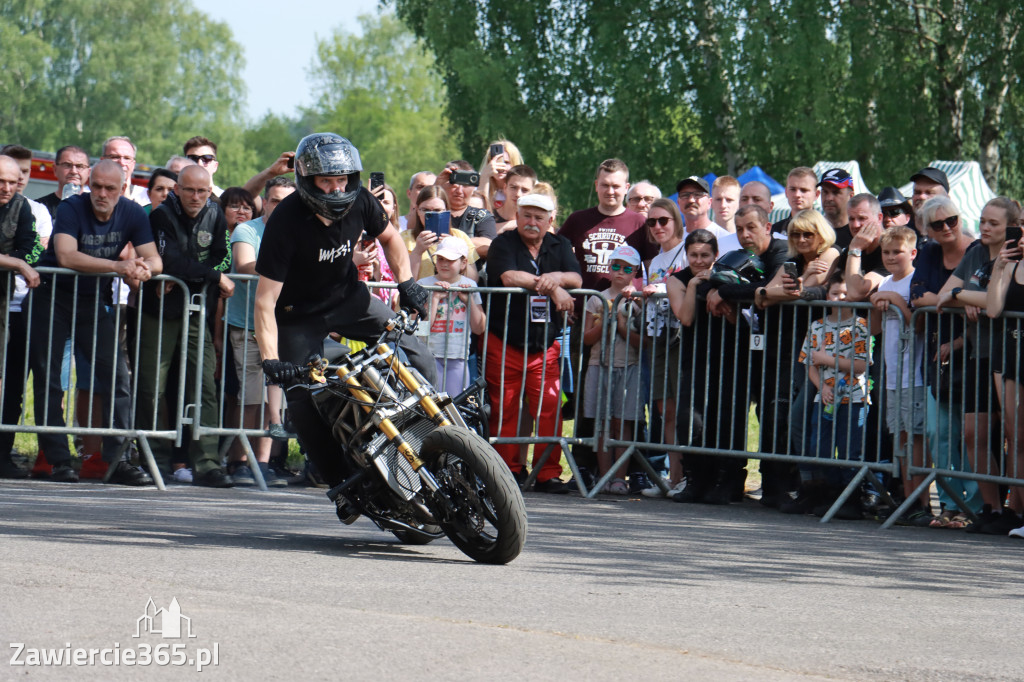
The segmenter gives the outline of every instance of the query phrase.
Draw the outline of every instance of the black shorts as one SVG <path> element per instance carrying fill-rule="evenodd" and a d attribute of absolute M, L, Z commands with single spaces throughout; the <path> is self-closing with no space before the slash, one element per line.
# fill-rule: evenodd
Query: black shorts
<path fill-rule="evenodd" d="M 1005 339 L 1003 347 L 1003 359 L 1001 367 L 1004 377 L 1020 383 L 1024 380 L 1024 363 L 1021 356 L 1024 351 L 1021 341 L 1024 340 L 1024 327 L 1019 327 L 1015 325 L 1007 324 Z"/>

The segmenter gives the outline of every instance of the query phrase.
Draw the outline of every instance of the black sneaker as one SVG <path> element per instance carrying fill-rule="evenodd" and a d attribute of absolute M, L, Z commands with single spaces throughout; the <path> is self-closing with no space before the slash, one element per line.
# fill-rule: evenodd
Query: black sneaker
<path fill-rule="evenodd" d="M 822 501 L 822 497 L 820 491 L 809 486 L 802 486 L 795 497 L 788 494 L 784 495 L 777 506 L 779 512 L 786 514 L 811 514 Z"/>
<path fill-rule="evenodd" d="M 965 532 L 973 534 L 982 533 L 982 528 L 994 520 L 997 516 L 989 504 L 984 504 L 982 510 L 977 514 L 978 520 L 967 527 Z"/>
<path fill-rule="evenodd" d="M 194 474 L 193 479 L 193 485 L 198 486 L 216 488 L 231 488 L 234 484 L 232 480 L 222 468 L 216 468 L 201 474 Z"/>
<path fill-rule="evenodd" d="M 153 480 L 146 472 L 139 468 L 131 466 L 127 461 L 119 461 L 111 474 L 108 482 L 112 484 L 117 484 L 131 486 L 146 486 L 155 484 Z"/>
<path fill-rule="evenodd" d="M 705 504 L 720 505 L 728 505 L 731 501 L 731 492 L 727 483 L 719 482 L 704 495 L 700 501 Z"/>
<path fill-rule="evenodd" d="M 641 494 L 643 490 L 651 486 L 650 480 L 647 474 L 643 472 L 638 472 L 629 474 L 628 490 L 631 495 Z"/>
<path fill-rule="evenodd" d="M 596 479 L 591 471 L 586 466 L 581 466 L 579 469 L 580 479 L 588 490 L 592 489 L 596 483 Z"/>
<path fill-rule="evenodd" d="M 49 477 L 49 481 L 60 482 L 75 483 L 79 482 L 79 478 L 78 474 L 71 465 L 69 461 L 64 463 L 53 465 L 52 472 Z"/>
<path fill-rule="evenodd" d="M 11 479 L 27 479 L 29 476 L 29 472 L 14 462 L 10 455 L 5 456 L 0 456 L 0 478 Z"/>
<path fill-rule="evenodd" d="M 1001 535 L 1005 536 L 1012 530 L 1018 528 L 1021 524 L 1021 519 L 1013 511 L 1008 508 L 1004 507 L 1000 514 L 994 514 L 992 519 L 980 527 L 977 532 L 988 535 Z"/>
<path fill-rule="evenodd" d="M 569 491 L 567 484 L 562 482 L 559 478 L 555 477 L 542 482 L 538 481 L 534 487 L 535 491 L 551 494 L 567 494 Z"/>
<path fill-rule="evenodd" d="M 512 474 L 517 484 L 521 488 L 528 478 L 529 474 L 524 467 L 517 471 L 513 471 Z"/>

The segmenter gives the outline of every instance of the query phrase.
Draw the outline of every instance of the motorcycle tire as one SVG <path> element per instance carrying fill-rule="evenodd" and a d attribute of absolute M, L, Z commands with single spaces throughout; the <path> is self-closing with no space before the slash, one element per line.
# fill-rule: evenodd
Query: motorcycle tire
<path fill-rule="evenodd" d="M 521 492 L 509 469 L 490 445 L 471 430 L 454 426 L 441 427 L 427 435 L 422 444 L 420 455 L 452 505 L 448 513 L 434 509 L 442 528 L 451 541 L 466 555 L 478 562 L 492 564 L 506 564 L 516 558 L 524 546 L 527 533 L 527 517 Z"/>

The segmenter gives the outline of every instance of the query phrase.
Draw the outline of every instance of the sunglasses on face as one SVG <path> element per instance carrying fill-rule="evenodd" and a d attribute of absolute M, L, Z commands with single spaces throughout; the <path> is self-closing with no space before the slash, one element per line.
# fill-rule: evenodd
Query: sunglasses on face
<path fill-rule="evenodd" d="M 887 208 L 882 210 L 883 216 L 890 218 L 896 218 L 903 215 L 907 215 L 908 211 L 904 208 L 900 207 L 896 207 L 894 208 Z"/>
<path fill-rule="evenodd" d="M 628 199 L 628 203 L 633 204 L 645 203 L 650 204 L 655 201 L 656 197 L 652 196 L 646 196 L 634 195 Z"/>
<path fill-rule="evenodd" d="M 648 218 L 645 223 L 648 228 L 652 228 L 656 225 L 664 226 L 668 225 L 672 218 L 667 216 L 664 216 L 656 218 Z"/>
<path fill-rule="evenodd" d="M 943 230 L 944 226 L 951 230 L 955 228 L 960 216 L 952 215 L 943 220 L 930 221 L 929 226 L 933 231 L 940 232 Z"/>
<path fill-rule="evenodd" d="M 635 271 L 636 267 L 629 265 L 621 265 L 617 263 L 610 265 L 610 267 L 613 272 L 617 272 L 621 271 L 626 274 L 631 274 Z"/>
<path fill-rule="evenodd" d="M 789 233 L 789 236 L 795 240 L 812 240 L 816 236 L 815 233 L 806 231 L 794 231 Z"/>
<path fill-rule="evenodd" d="M 212 154 L 197 155 L 193 154 L 188 154 L 187 158 L 198 164 L 203 165 L 207 165 L 215 161 L 216 161 L 216 156 Z"/>

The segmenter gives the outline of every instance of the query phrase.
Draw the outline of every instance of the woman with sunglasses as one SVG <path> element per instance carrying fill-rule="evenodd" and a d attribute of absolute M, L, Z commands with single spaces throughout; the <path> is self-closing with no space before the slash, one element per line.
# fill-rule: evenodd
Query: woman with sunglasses
<path fill-rule="evenodd" d="M 964 316 L 927 313 L 920 317 L 926 342 L 924 376 L 928 386 L 926 432 L 928 448 L 937 468 L 961 469 L 964 450 L 961 443 L 977 457 L 981 437 L 987 442 L 988 402 L 979 410 L 961 405 L 964 395 L 962 381 L 968 360 Z M 954 288 L 963 288 L 965 279 L 970 279 L 973 272 L 991 259 L 981 241 L 973 242 L 963 231 L 959 207 L 945 195 L 926 200 L 919 210 L 916 223 L 929 238 L 920 246 L 911 285 L 911 302 L 913 307 L 940 306 L 938 312 L 944 307 L 965 306 L 965 300 L 955 301 L 952 294 Z M 943 511 L 931 523 L 932 527 L 962 528 L 967 524 L 953 498 L 940 487 L 939 501 Z M 957 497 L 977 511 L 982 503 L 977 483 L 952 478 L 947 480 Z M 984 300 L 984 287 L 980 288 L 973 306 L 965 308 L 968 317 L 976 321 Z M 989 376 L 987 351 L 982 351 L 985 365 L 984 376 Z M 997 228 L 999 242 L 995 251 L 1001 245 L 1005 226 Z M 971 361 L 979 369 L 980 356 Z M 968 380 L 977 388 L 976 376 Z M 984 422 L 985 429 L 974 428 Z M 969 273 L 963 270 L 971 263 Z M 954 385 L 953 372 L 957 375 Z"/>
<path fill-rule="evenodd" d="M 991 280 L 986 299 L 988 316 L 993 319 L 1002 316 L 1004 312 L 1017 313 L 1017 317 L 1004 319 L 1002 359 L 1002 404 L 1006 438 L 1008 442 L 1009 459 L 1005 464 L 1005 475 L 1016 478 L 1024 477 L 1024 363 L 1021 339 L 1024 334 L 1024 321 L 1018 315 L 1024 311 L 1024 270 L 1020 266 L 1024 252 L 1019 239 L 1006 241 L 1002 246 L 994 262 Z M 1017 511 L 1003 508 L 994 520 L 980 527 L 983 533 L 988 526 L 994 532 L 997 525 L 1008 525 L 1015 519 L 1018 525 L 1021 519 L 1017 514 L 1024 510 L 1024 491 L 1019 487 L 1010 488 L 1010 504 Z M 1024 538 L 1024 526 L 1007 531 L 1013 537 Z"/>
<path fill-rule="evenodd" d="M 645 225 L 650 238 L 659 245 L 661 251 L 651 260 L 642 294 L 647 298 L 646 328 L 645 337 L 641 345 L 641 366 L 651 367 L 649 396 L 661 414 L 663 427 L 660 442 L 671 445 L 676 443 L 676 396 L 679 386 L 680 344 L 678 339 L 679 321 L 672 314 L 669 300 L 665 297 L 669 275 L 687 268 L 688 262 L 683 241 L 685 226 L 676 203 L 666 197 L 653 201 Z M 680 491 L 685 483 L 679 453 L 669 453 L 670 495 Z M 655 485 L 642 491 L 646 496 L 662 496 L 662 489 Z"/>
<path fill-rule="evenodd" d="M 785 269 L 780 267 L 766 286 L 764 295 L 759 303 L 763 307 L 800 298 L 800 291 L 823 286 L 833 263 L 839 255 L 839 251 L 835 248 L 836 233 L 824 217 L 814 209 L 804 209 L 792 217 L 788 232 L 788 260 L 796 263 L 800 287 L 784 286 Z"/>

